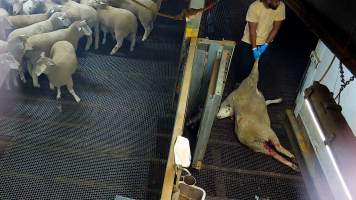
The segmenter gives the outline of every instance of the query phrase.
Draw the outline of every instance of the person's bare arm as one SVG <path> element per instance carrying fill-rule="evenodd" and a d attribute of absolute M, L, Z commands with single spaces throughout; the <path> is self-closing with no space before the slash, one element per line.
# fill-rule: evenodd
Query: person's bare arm
<path fill-rule="evenodd" d="M 252 48 L 256 48 L 257 47 L 256 42 L 257 34 L 256 30 L 257 32 L 257 23 L 252 22 L 248 22 L 249 30 L 250 44 L 251 42 Z"/>
<path fill-rule="evenodd" d="M 269 34 L 268 39 L 267 37 L 266 43 L 271 43 L 274 39 L 278 32 L 281 26 L 283 21 L 274 21 L 272 30 L 271 31 Z"/>

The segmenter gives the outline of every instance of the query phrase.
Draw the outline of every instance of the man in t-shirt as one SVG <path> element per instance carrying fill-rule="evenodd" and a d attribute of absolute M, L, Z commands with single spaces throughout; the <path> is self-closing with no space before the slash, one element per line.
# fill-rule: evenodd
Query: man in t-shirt
<path fill-rule="evenodd" d="M 247 77 L 251 70 L 254 62 L 254 60 L 260 59 L 260 66 L 263 66 L 264 61 L 267 56 L 268 48 L 271 43 L 274 39 L 278 32 L 281 26 L 282 22 L 285 18 L 285 7 L 284 3 L 280 0 L 257 0 L 251 4 L 248 10 L 246 17 L 247 24 L 246 24 L 242 41 L 238 44 L 237 53 L 237 65 L 239 73 L 238 83 Z"/>

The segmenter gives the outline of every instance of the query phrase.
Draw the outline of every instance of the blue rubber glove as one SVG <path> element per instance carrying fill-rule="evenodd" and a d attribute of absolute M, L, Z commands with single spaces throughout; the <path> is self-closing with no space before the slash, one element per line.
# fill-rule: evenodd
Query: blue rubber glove
<path fill-rule="evenodd" d="M 256 47 L 252 49 L 254 58 L 256 59 L 254 60 L 258 60 L 261 55 L 261 52 L 260 54 L 258 47 L 257 49 Z"/>
<path fill-rule="evenodd" d="M 259 53 L 260 51 L 260 54 L 263 54 L 265 52 L 269 45 L 268 43 L 265 43 L 259 47 L 258 48 Z"/>

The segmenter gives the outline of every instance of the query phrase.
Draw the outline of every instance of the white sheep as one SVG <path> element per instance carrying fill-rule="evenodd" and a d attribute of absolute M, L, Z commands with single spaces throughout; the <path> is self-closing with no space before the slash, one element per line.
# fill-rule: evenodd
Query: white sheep
<path fill-rule="evenodd" d="M 13 56 L 8 52 L 7 45 L 8 45 L 6 41 L 4 41 L 0 40 L 0 72 L 1 70 L 0 77 L 0 86 L 5 85 L 6 90 L 7 89 L 10 89 L 10 81 L 13 81 L 13 84 L 16 85 L 18 85 L 17 84 L 16 80 L 12 79 L 10 79 L 7 77 L 9 74 L 11 69 L 17 69 L 17 68 L 19 64 Z"/>
<path fill-rule="evenodd" d="M 90 6 L 81 4 L 71 0 L 67 0 L 67 2 L 64 2 L 63 5 L 58 7 L 61 11 L 66 13 L 71 20 L 72 21 L 85 20 L 89 26 L 90 27 L 94 29 L 95 39 L 95 49 L 98 49 L 99 45 L 99 23 L 97 13 L 95 9 Z M 88 39 L 86 45 L 85 50 L 89 50 L 92 44 L 93 40 L 92 41 L 92 36 L 88 37 Z"/>
<path fill-rule="evenodd" d="M 9 16 L 9 14 L 6 9 L 2 8 L 0 8 L 0 17 L 5 17 Z"/>
<path fill-rule="evenodd" d="M 32 50 L 26 51 L 25 56 L 26 61 L 28 65 L 29 71 L 32 77 L 34 87 L 39 87 L 38 80 L 36 76 L 34 76 L 32 68 L 37 61 L 40 57 L 41 52 L 45 52 L 49 56 L 51 48 L 57 41 L 68 41 L 77 49 L 78 44 L 79 40 L 82 36 L 91 36 L 92 32 L 90 28 L 85 21 L 75 21 L 70 27 L 66 29 L 62 29 L 47 33 L 38 34 L 30 37 L 24 41 L 25 45 L 22 46 L 27 46 L 32 48 Z M 23 70 L 19 70 L 19 72 L 23 72 Z M 22 76 L 20 73 L 20 77 Z"/>
<path fill-rule="evenodd" d="M 22 80 L 25 84 L 26 82 L 26 80 L 24 75 L 23 66 L 24 65 L 23 60 L 24 56 L 27 51 L 29 51 L 33 50 L 31 45 L 30 44 L 25 41 L 27 41 L 27 37 L 22 35 L 14 38 L 13 38 L 7 42 L 7 50 L 15 59 L 18 63 L 18 69 L 21 81 Z"/>
<path fill-rule="evenodd" d="M 12 1 L 13 5 L 13 11 L 14 15 L 26 15 L 43 13 L 47 11 L 46 4 L 44 0 L 14 0 Z"/>
<path fill-rule="evenodd" d="M 0 40 L 6 40 L 6 38 L 7 30 L 11 30 L 11 28 L 12 28 L 10 23 L 8 22 L 7 18 L 9 14 L 8 13 L 5 9 L 1 8 L 0 9 Z"/>
<path fill-rule="evenodd" d="M 22 14 L 26 14 L 27 15 L 32 14 L 36 14 L 43 13 L 47 11 L 46 6 L 46 5 L 45 1 L 41 0 L 27 0 L 27 1 L 23 3 L 22 12 Z"/>
<path fill-rule="evenodd" d="M 13 13 L 14 15 L 18 15 L 23 14 L 23 6 L 26 1 L 29 1 L 27 0 L 13 0 L 11 1 L 12 5 Z"/>
<path fill-rule="evenodd" d="M 108 32 L 114 35 L 117 43 L 112 50 L 110 54 L 113 55 L 119 50 L 122 45 L 124 39 L 129 35 L 131 42 L 130 48 L 130 52 L 134 50 L 136 40 L 137 24 L 137 20 L 134 14 L 129 11 L 124 9 L 116 8 L 110 6 L 106 6 L 106 8 L 98 8 L 98 15 L 100 23 L 100 29 L 104 32 L 102 43 L 105 44 L 106 42 L 106 36 Z"/>
<path fill-rule="evenodd" d="M 41 14 L 26 15 L 22 15 L 10 16 L 6 17 L 7 23 L 9 23 L 12 28 L 12 29 L 16 29 L 25 27 L 33 24 L 36 23 L 47 20 L 51 15 L 49 12 Z"/>
<path fill-rule="evenodd" d="M 78 67 L 78 62 L 76 56 L 75 49 L 71 43 L 66 41 L 60 41 L 55 43 L 51 49 L 50 58 L 46 57 L 44 52 L 41 53 L 41 57 L 37 60 L 34 71 L 36 76 L 40 76 L 42 73 L 46 74 L 50 83 L 50 87 L 53 91 L 57 87 L 57 99 L 61 99 L 61 87 L 65 85 L 72 96 L 73 96 L 76 102 L 80 102 L 80 99 L 75 92 L 73 88 L 73 83 L 72 76 L 75 72 Z"/>
<path fill-rule="evenodd" d="M 150 0 L 136 0 L 139 2 L 151 9 L 151 10 L 148 9 L 130 0 L 109 0 L 109 4 L 112 6 L 120 8 L 126 9 L 134 13 L 141 23 L 144 28 L 145 32 L 142 41 L 146 40 L 150 34 L 153 28 L 153 24 L 156 17 L 156 14 L 150 10 L 157 12 L 159 8 L 158 7 L 156 3 Z"/>
<path fill-rule="evenodd" d="M 10 33 L 7 40 L 11 40 L 13 38 L 21 35 L 32 36 L 37 34 L 51 32 L 60 29 L 68 27 L 71 23 L 69 19 L 64 12 L 56 12 L 48 19 L 44 21 L 33 24 L 26 27 L 17 29 Z"/>

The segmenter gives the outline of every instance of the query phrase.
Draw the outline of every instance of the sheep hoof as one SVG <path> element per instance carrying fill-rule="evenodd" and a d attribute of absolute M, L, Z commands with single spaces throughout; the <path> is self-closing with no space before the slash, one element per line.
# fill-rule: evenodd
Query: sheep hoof
<path fill-rule="evenodd" d="M 133 52 L 134 50 L 134 48 L 130 48 L 130 51 Z"/>
<path fill-rule="evenodd" d="M 91 47 L 85 47 L 85 51 L 88 51 L 90 48 Z"/>
<path fill-rule="evenodd" d="M 82 100 L 78 97 L 75 97 L 75 101 L 78 103 Z"/>
<path fill-rule="evenodd" d="M 40 88 L 40 85 L 37 83 L 36 85 L 35 83 L 32 85 L 36 88 Z"/>
<path fill-rule="evenodd" d="M 300 170 L 298 166 L 294 164 L 293 164 L 290 166 L 294 171 L 299 172 L 300 172 Z"/>
<path fill-rule="evenodd" d="M 25 85 L 27 82 L 27 81 L 25 77 L 21 77 L 20 75 L 20 79 Z"/>
<path fill-rule="evenodd" d="M 111 51 L 110 55 L 114 55 L 117 51 L 115 48 Z"/>

